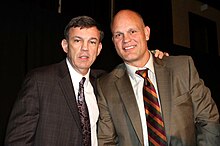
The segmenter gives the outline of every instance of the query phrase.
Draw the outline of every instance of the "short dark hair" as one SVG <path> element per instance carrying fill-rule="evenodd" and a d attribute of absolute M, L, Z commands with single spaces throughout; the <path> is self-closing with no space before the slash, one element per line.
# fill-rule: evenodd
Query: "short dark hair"
<path fill-rule="evenodd" d="M 64 30 L 64 35 L 67 40 L 69 39 L 69 29 L 73 27 L 76 28 L 76 27 L 80 27 L 81 29 L 83 28 L 87 28 L 96 27 L 100 32 L 100 40 L 101 42 L 104 37 L 104 33 L 101 28 L 100 24 L 98 23 L 92 18 L 88 16 L 79 16 L 77 17 L 72 18 L 68 24 L 66 26 Z"/>

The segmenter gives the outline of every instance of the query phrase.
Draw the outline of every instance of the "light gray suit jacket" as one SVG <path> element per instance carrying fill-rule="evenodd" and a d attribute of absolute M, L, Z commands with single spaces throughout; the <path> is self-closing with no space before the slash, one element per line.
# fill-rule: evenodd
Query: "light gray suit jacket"
<path fill-rule="evenodd" d="M 211 96 L 210 90 L 205 86 L 203 81 L 199 77 L 198 73 L 194 65 L 192 58 L 188 56 L 169 56 L 162 59 L 154 58 L 154 64 L 161 105 L 165 124 L 165 128 L 169 146 L 194 146 L 198 145 L 211 146 L 220 146 L 220 134 L 219 115 L 217 107 Z M 142 146 L 144 145 L 141 122 L 138 107 L 133 90 L 124 64 L 120 64 L 110 73 L 98 80 L 97 88 L 99 93 L 98 98 L 98 102 L 100 109 L 100 118 L 98 124 L 98 137 L 100 146 L 106 145 L 107 146 L 111 145 L 128 146 Z"/>

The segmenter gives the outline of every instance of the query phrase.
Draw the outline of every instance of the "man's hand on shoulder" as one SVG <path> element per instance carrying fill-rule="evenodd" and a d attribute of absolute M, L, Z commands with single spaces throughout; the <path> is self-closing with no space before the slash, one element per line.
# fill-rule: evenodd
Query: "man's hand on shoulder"
<path fill-rule="evenodd" d="M 157 50 L 151 50 L 151 51 L 154 55 L 154 56 L 159 58 L 160 59 L 161 59 L 165 56 L 163 55 L 168 56 L 169 56 L 169 53 L 160 51 L 161 50 L 155 49 Z"/>

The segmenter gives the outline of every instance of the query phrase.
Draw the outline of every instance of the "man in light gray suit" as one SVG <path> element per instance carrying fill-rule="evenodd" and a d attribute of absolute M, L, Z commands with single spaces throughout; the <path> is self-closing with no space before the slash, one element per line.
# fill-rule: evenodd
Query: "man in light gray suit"
<path fill-rule="evenodd" d="M 191 57 L 187 56 L 172 56 L 161 59 L 155 58 L 148 49 L 147 42 L 150 36 L 150 28 L 144 24 L 142 17 L 136 12 L 129 10 L 120 10 L 114 17 L 111 26 L 113 43 L 119 56 L 123 59 L 124 63 L 120 64 L 110 73 L 101 77 L 97 82 L 98 98 L 98 103 L 100 110 L 100 117 L 98 123 L 98 141 L 100 146 L 118 145 L 119 146 L 150 146 L 148 139 L 153 139 L 148 132 L 142 91 L 144 79 L 135 73 L 138 69 L 144 69 L 148 68 L 148 76 L 156 88 L 156 93 L 159 97 L 159 103 L 164 122 L 167 145 L 178 146 L 220 146 L 220 134 L 219 113 L 216 105 L 211 96 L 210 90 L 205 86 L 203 80 L 200 79 Z M 153 144 L 159 145 L 156 140 Z"/>

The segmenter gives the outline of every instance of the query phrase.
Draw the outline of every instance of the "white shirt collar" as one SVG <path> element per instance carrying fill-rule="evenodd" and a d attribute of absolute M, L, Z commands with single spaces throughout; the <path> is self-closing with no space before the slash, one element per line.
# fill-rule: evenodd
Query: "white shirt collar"
<path fill-rule="evenodd" d="M 79 73 L 73 68 L 68 59 L 67 57 L 66 59 L 67 65 L 69 69 L 70 75 L 72 79 L 74 87 L 78 88 L 78 85 L 82 78 L 83 77 L 87 78 L 86 79 L 84 85 L 84 87 L 87 87 L 88 86 L 89 80 L 90 69 L 89 69 L 88 73 L 84 76 Z"/>
<path fill-rule="evenodd" d="M 150 57 L 148 61 L 143 68 L 140 68 L 129 65 L 125 63 L 128 73 L 131 77 L 131 78 L 135 80 L 136 76 L 136 73 L 135 73 L 137 70 L 149 68 L 150 71 L 154 73 L 153 57 L 153 55 L 152 54 L 149 50 L 150 56 Z"/>

